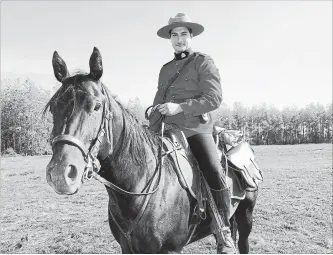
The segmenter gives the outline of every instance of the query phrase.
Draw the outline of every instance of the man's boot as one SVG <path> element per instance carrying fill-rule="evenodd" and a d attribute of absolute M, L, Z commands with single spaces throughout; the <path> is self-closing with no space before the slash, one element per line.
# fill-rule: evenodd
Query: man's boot
<path fill-rule="evenodd" d="M 225 227 L 222 231 L 224 237 L 225 243 L 218 243 L 217 246 L 217 253 L 220 254 L 233 254 L 237 253 L 237 251 L 234 244 L 234 241 L 231 236 L 230 224 L 229 220 L 230 216 L 231 196 L 228 188 L 224 188 L 226 189 L 215 191 L 217 190 L 211 190 L 213 196 L 219 213 L 223 222 L 225 226 Z"/>

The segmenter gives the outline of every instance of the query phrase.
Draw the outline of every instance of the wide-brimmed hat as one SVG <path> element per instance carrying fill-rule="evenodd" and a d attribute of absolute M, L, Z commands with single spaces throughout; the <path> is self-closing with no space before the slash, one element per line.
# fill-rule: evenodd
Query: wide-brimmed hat
<path fill-rule="evenodd" d="M 168 25 L 165 26 L 161 28 L 157 31 L 157 35 L 162 38 L 169 39 L 170 39 L 170 30 L 177 27 L 186 27 L 191 29 L 192 31 L 193 36 L 196 36 L 200 34 L 204 31 L 204 27 L 200 24 L 191 22 L 191 20 L 187 15 L 182 13 L 178 13 L 175 17 L 171 17 L 169 20 Z"/>

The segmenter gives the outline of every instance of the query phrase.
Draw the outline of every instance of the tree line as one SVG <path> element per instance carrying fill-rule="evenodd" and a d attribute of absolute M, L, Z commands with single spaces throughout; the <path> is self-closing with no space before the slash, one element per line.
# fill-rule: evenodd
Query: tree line
<path fill-rule="evenodd" d="M 45 116 L 45 118 L 42 117 L 42 113 L 45 106 L 51 96 L 51 93 L 38 87 L 28 78 L 18 78 L 16 79 L 7 79 L 1 81 L 1 153 L 12 149 L 14 153 L 25 155 L 36 155 L 49 154 L 51 153 L 50 142 L 50 135 L 52 128 L 52 119 L 50 115 Z"/>
<path fill-rule="evenodd" d="M 262 104 L 258 106 L 246 107 L 240 102 L 235 102 L 231 110 L 227 105 L 223 105 L 218 111 L 218 125 L 231 129 L 241 130 L 245 134 L 245 139 L 252 144 L 259 145 L 284 144 L 324 143 L 328 143 L 332 142 L 332 104 L 326 105 L 325 106 L 319 103 L 311 103 L 300 109 L 294 106 L 289 106 L 285 107 L 281 110 L 272 105 Z"/>
<path fill-rule="evenodd" d="M 213 112 L 217 118 L 216 125 L 229 129 L 240 130 L 244 133 L 245 140 L 255 145 L 284 144 L 317 143 L 327 143 L 332 142 L 332 104 L 327 105 L 323 105 L 319 103 L 310 103 L 305 108 L 300 108 L 288 106 L 281 110 L 272 105 L 262 104 L 258 106 L 246 107 L 240 102 L 236 102 L 230 107 L 223 103 L 220 108 Z M 36 86 L 29 78 L 8 79 L 1 81 L 1 153 L 11 150 L 18 154 L 27 155 L 51 154 L 50 137 L 53 125 L 51 114 L 46 114 L 43 119 L 42 113 L 45 106 L 52 94 L 48 91 Z M 147 106 L 142 105 L 139 99 L 135 98 L 128 101 L 125 106 L 143 125 L 148 123 L 144 117 L 144 113 Z"/>

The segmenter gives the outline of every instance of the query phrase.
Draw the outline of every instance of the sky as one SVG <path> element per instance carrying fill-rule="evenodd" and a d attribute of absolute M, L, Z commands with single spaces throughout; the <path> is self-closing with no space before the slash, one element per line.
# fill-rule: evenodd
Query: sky
<path fill-rule="evenodd" d="M 0 1 L 1 7 L 1 78 L 23 76 L 28 76 L 38 85 L 49 89 L 59 85 L 54 77 L 52 65 L 52 55 L 55 50 L 64 59 L 70 72 L 78 68 L 89 72 L 89 60 L 93 47 L 97 47 L 102 55 L 104 71 L 102 78 L 103 83 L 124 102 L 137 97 L 144 106 L 152 104 L 157 88 L 158 75 L 161 67 L 173 58 L 173 49 L 169 40 L 160 38 L 156 34 L 158 29 L 167 24 L 169 18 L 180 12 L 188 15 L 192 21 L 204 25 L 205 31 L 200 35 L 193 38 L 192 46 L 194 50 L 210 55 L 219 69 L 222 81 L 224 103 L 230 106 L 236 101 L 248 106 L 266 103 L 281 108 L 288 106 L 303 107 L 312 102 L 327 104 L 332 103 L 332 1 L 7 1 Z"/>

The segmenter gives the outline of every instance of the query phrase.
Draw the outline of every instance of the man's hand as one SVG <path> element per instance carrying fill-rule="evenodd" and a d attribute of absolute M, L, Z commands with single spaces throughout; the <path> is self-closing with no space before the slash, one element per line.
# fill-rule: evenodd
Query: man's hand
<path fill-rule="evenodd" d="M 179 104 L 173 103 L 167 103 L 163 104 L 160 104 L 157 108 L 162 115 L 171 116 L 175 115 L 183 111 L 183 110 Z"/>

